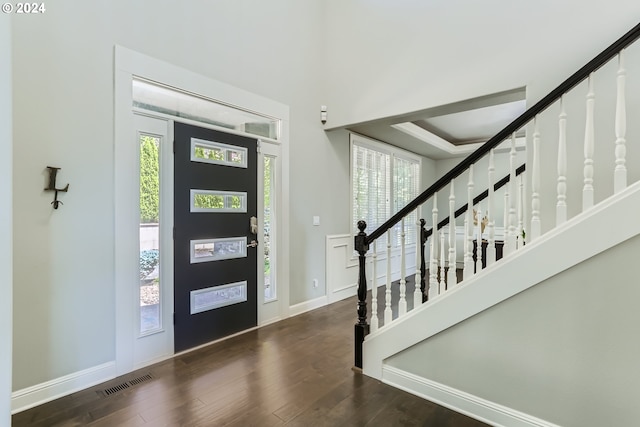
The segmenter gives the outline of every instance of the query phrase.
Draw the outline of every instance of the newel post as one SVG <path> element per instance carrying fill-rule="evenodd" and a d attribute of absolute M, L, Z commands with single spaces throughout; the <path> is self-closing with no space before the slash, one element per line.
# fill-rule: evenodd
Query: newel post
<path fill-rule="evenodd" d="M 357 311 L 358 317 L 358 321 L 355 325 L 355 367 L 361 369 L 363 365 L 363 353 L 362 349 L 365 336 L 369 333 L 370 328 L 367 322 L 367 308 L 366 297 L 367 291 L 366 272 L 365 268 L 366 262 L 366 254 L 369 248 L 366 239 L 367 235 L 364 231 L 366 227 L 366 222 L 361 220 L 357 224 L 359 232 L 354 239 L 354 247 L 359 255 L 359 269 L 358 288 L 357 292 L 358 298 Z M 378 307 L 372 307 L 373 311 Z"/>
<path fill-rule="evenodd" d="M 420 219 L 420 267 L 421 277 L 420 288 L 422 296 L 422 303 L 427 302 L 427 296 L 425 292 L 426 286 L 426 268 L 425 251 L 425 247 L 427 240 L 427 232 L 425 228 L 426 221 L 424 219 Z"/>

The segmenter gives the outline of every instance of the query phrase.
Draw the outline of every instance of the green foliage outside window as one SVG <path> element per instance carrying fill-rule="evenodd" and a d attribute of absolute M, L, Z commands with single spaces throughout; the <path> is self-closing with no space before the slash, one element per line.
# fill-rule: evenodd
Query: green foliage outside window
<path fill-rule="evenodd" d="M 272 165 L 272 158 L 265 156 L 264 161 L 264 204 L 265 208 L 271 208 L 271 187 Z"/>
<path fill-rule="evenodd" d="M 224 208 L 224 200 L 223 196 L 218 195 L 200 194 L 196 194 L 194 198 L 194 203 L 196 208 L 215 209 L 220 209 Z"/>
<path fill-rule="evenodd" d="M 220 150 L 205 148 L 196 145 L 195 150 L 195 157 L 205 159 L 223 161 L 225 160 L 224 155 L 224 151 Z"/>
<path fill-rule="evenodd" d="M 159 223 L 159 152 L 158 147 L 159 143 L 159 139 L 151 136 L 141 136 L 140 142 L 140 223 Z"/>

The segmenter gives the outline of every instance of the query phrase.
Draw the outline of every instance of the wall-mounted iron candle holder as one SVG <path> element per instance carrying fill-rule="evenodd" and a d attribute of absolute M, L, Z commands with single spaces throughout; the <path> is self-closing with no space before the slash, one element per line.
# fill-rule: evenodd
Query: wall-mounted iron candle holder
<path fill-rule="evenodd" d="M 56 167 L 46 166 L 49 171 L 49 183 L 48 187 L 43 190 L 48 191 L 55 191 L 54 200 L 50 203 L 53 205 L 54 209 L 58 209 L 59 205 L 64 203 L 58 200 L 58 192 L 67 192 L 69 187 L 69 183 L 62 189 L 56 188 L 56 181 L 57 173 L 60 168 Z"/>

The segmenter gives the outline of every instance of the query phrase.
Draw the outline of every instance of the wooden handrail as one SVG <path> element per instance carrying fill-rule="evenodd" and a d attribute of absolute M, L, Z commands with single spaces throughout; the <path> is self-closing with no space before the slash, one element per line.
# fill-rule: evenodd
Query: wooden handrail
<path fill-rule="evenodd" d="M 366 245 L 368 245 L 383 234 L 411 212 L 430 198 L 469 168 L 473 164 L 506 139 L 512 134 L 516 132 L 560 98 L 564 94 L 573 88 L 606 63 L 619 52 L 640 37 L 640 23 L 639 23 L 589 62 L 568 78 L 546 96 L 522 114 L 448 172 L 403 208 L 391 217 L 366 237 Z"/>

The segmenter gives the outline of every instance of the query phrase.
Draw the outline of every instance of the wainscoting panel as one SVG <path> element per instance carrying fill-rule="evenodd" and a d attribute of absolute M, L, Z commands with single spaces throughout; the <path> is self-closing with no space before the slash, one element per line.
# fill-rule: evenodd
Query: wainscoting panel
<path fill-rule="evenodd" d="M 327 296 L 328 304 L 356 295 L 357 291 L 358 269 L 358 258 L 353 249 L 353 235 L 345 234 L 338 235 L 328 235 L 326 239 L 326 272 Z M 377 271 L 376 286 L 383 286 L 386 282 L 386 263 L 387 258 L 386 247 L 384 252 L 379 252 L 377 258 Z M 415 245 L 409 245 L 406 251 L 406 272 L 407 276 L 416 274 L 416 256 Z M 391 273 L 392 281 L 400 280 L 400 248 L 393 248 L 391 254 Z M 371 249 L 367 255 L 367 267 L 368 289 L 372 289 L 373 281 L 371 277 L 372 271 L 372 254 Z M 425 251 L 427 256 L 429 251 Z"/>

